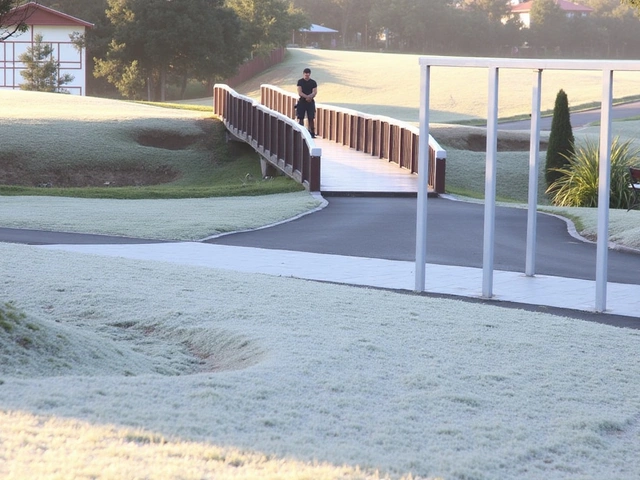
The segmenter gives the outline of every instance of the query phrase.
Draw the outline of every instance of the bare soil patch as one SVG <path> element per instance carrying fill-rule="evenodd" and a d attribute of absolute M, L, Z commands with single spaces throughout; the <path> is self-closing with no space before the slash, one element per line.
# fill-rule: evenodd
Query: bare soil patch
<path fill-rule="evenodd" d="M 141 145 L 149 147 L 160 148 L 170 150 L 183 150 L 197 143 L 201 138 L 201 136 L 183 136 L 162 131 L 147 131 L 139 133 L 136 137 L 136 141 Z"/>
<path fill-rule="evenodd" d="M 85 165 L 81 166 L 60 166 L 35 170 L 29 169 L 19 158 L 0 158 L 1 167 L 0 172 L 0 184 L 7 185 L 51 188 L 88 187 L 121 186 L 136 186 L 155 185 L 174 181 L 180 176 L 180 172 L 169 166 L 161 166 L 150 168 L 143 165 L 134 165 L 115 169 L 110 167 Z"/>

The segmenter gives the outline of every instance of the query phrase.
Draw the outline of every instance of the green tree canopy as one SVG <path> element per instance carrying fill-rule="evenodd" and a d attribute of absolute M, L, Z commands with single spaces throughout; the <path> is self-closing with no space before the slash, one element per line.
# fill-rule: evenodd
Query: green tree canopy
<path fill-rule="evenodd" d="M 464 0 L 464 4 L 466 8 L 476 13 L 482 13 L 488 17 L 491 20 L 495 22 L 500 22 L 503 18 L 508 17 L 511 10 L 509 0 Z"/>
<path fill-rule="evenodd" d="M 622 3 L 624 3 L 631 6 L 635 9 L 638 10 L 640 10 L 640 0 L 622 0 Z"/>
<path fill-rule="evenodd" d="M 15 34 L 25 32 L 28 28 L 25 22 L 28 17 L 33 11 L 31 8 L 25 8 L 18 12 L 13 10 L 29 2 L 27 0 L 0 0 L 0 41 L 4 41 Z M 35 3 L 39 3 L 37 1 L 31 0 Z"/>
<path fill-rule="evenodd" d="M 243 43 L 251 45 L 252 54 L 265 54 L 278 47 L 285 46 L 291 38 L 291 32 L 308 25 L 307 17 L 299 10 L 294 8 L 290 1 L 280 0 L 227 0 L 227 4 L 238 16 L 242 23 Z"/>
<path fill-rule="evenodd" d="M 310 22 L 339 30 L 342 46 L 368 46 L 370 37 L 374 36 L 370 26 L 370 13 L 377 0 L 293 0 L 294 5 L 305 13 Z"/>
<path fill-rule="evenodd" d="M 96 59 L 95 76 L 108 78 L 125 96 L 139 97 L 143 94 L 137 86 L 146 83 L 148 99 L 164 101 L 167 80 L 170 75 L 201 80 L 214 80 L 223 79 L 233 75 L 248 53 L 249 47 L 241 42 L 240 22 L 236 14 L 224 4 L 224 0 L 108 0 L 107 16 L 113 27 L 113 36 L 104 59 Z"/>
<path fill-rule="evenodd" d="M 559 47 L 565 44 L 566 36 L 565 34 L 566 30 L 567 19 L 565 14 L 556 3 L 554 0 L 537 0 L 533 2 L 530 13 L 530 26 L 531 42 L 534 46 L 548 48 L 554 48 Z"/>

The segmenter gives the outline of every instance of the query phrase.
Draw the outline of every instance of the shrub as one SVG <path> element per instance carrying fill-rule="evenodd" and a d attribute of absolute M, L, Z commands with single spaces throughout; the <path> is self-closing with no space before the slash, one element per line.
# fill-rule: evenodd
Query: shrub
<path fill-rule="evenodd" d="M 573 151 L 574 138 L 570 121 L 570 116 L 568 104 L 568 99 L 566 93 L 562 89 L 557 93 L 554 109 L 546 156 L 546 160 L 545 177 L 548 188 L 560 177 L 558 170 L 567 166 L 567 159 L 572 155 Z"/>
<path fill-rule="evenodd" d="M 570 157 L 565 157 L 568 163 L 567 167 L 555 169 L 561 177 L 548 187 L 547 193 L 551 195 L 553 204 L 557 206 L 580 207 L 596 207 L 598 203 L 599 142 L 587 140 L 584 146 L 576 149 Z M 627 208 L 630 196 L 628 168 L 640 162 L 640 149 L 631 149 L 632 140 L 621 143 L 617 136 L 612 142 L 610 163 L 611 167 L 609 208 Z"/>

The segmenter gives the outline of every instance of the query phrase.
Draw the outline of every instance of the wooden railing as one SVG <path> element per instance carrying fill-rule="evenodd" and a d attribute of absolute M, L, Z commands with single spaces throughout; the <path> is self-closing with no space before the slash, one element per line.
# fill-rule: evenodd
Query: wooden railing
<path fill-rule="evenodd" d="M 308 131 L 300 126 L 293 120 L 264 106 L 248 97 L 240 95 L 226 85 L 216 84 L 214 88 L 213 113 L 224 122 L 229 132 L 237 138 L 251 145 L 261 156 L 264 162 L 268 162 L 298 182 L 304 185 L 307 190 L 314 192 L 320 191 L 320 177 L 321 149 L 316 147 Z"/>
<path fill-rule="evenodd" d="M 418 160 L 419 128 L 388 117 L 369 115 L 352 110 L 316 103 L 316 133 L 321 137 L 389 161 L 418 174 Z M 267 107 L 293 119 L 295 115 L 295 105 L 298 99 L 297 95 L 271 85 L 261 85 L 261 103 Z M 428 188 L 438 193 L 445 193 L 446 152 L 430 135 L 429 142 L 429 169 Z"/>

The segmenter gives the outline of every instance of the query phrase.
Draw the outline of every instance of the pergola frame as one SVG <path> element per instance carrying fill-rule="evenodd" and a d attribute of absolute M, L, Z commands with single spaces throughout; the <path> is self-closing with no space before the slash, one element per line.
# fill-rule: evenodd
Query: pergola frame
<path fill-rule="evenodd" d="M 640 62 L 622 60 L 532 59 L 455 57 L 424 56 L 419 59 L 421 73 L 420 84 L 420 132 L 419 175 L 416 240 L 415 292 L 423 292 L 425 288 L 427 222 L 426 218 L 427 208 L 428 149 L 425 143 L 429 136 L 430 71 L 432 67 L 474 67 L 488 69 L 488 102 L 486 148 L 482 298 L 493 297 L 494 246 L 495 234 L 496 182 L 499 71 L 504 68 L 533 70 L 531 125 L 529 170 L 528 213 L 525 274 L 529 276 L 535 276 L 536 238 L 537 225 L 536 221 L 539 160 L 540 117 L 542 74 L 544 70 L 602 71 L 602 90 L 599 167 L 597 242 L 595 312 L 606 311 L 610 180 L 611 117 L 614 71 L 640 71 Z"/>

